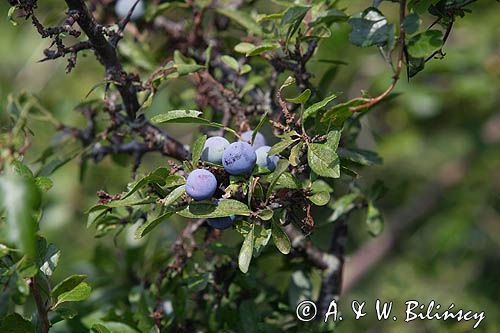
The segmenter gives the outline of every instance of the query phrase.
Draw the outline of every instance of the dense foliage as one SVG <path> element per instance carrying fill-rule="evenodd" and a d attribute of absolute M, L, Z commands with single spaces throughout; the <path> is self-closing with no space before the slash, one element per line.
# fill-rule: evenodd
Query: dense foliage
<path fill-rule="evenodd" d="M 274 1 L 121 1 L 117 2 L 69 0 L 51 16 L 43 17 L 43 4 L 33 0 L 11 0 L 8 15 L 13 25 L 21 25 L 51 41 L 41 55 L 43 62 L 66 62 L 67 80 L 86 80 L 85 67 L 100 71 L 102 81 L 79 83 L 80 97 L 63 106 L 78 111 L 84 119 L 69 125 L 68 116 L 51 111 L 50 102 L 31 92 L 14 92 L 5 100 L 7 124 L 0 138 L 1 261 L 0 280 L 4 286 L 0 301 L 0 332 L 87 332 L 185 332 L 198 331 L 275 332 L 305 328 L 326 331 L 349 324 L 329 322 L 299 323 L 294 310 L 300 299 L 315 299 L 321 312 L 360 276 L 345 281 L 344 266 L 348 225 L 354 219 L 364 219 L 364 228 L 356 223 L 354 235 L 379 236 L 385 227 L 379 204 L 388 188 L 410 193 L 411 187 L 390 178 L 404 167 L 377 172 L 365 170 L 382 164 L 381 152 L 367 149 L 361 137 L 373 108 L 406 98 L 393 92 L 398 82 L 423 75 L 430 64 L 446 61 L 444 46 L 475 0 L 424 0 L 374 1 L 363 6 L 326 0 Z M 76 163 L 79 169 L 70 173 L 85 188 L 87 183 L 104 187 L 99 178 L 126 166 L 128 179 L 117 177 L 111 190 L 99 189 L 93 205 L 85 207 L 86 227 L 106 245 L 96 246 L 91 260 L 73 274 L 52 278 L 62 254 L 56 238 L 47 241 L 40 229 L 47 217 L 48 197 L 58 181 L 57 172 Z M 374 54 L 383 60 L 384 81 L 373 87 L 353 80 L 342 89 L 362 91 L 356 96 L 331 85 L 337 73 L 350 65 L 351 57 L 340 49 L 328 48 L 335 35 L 343 36 L 368 62 Z M 230 143 L 240 140 L 256 145 L 258 140 L 268 140 L 263 163 L 258 163 L 259 154 L 243 171 L 205 156 L 208 139 L 223 135 Z M 444 169 L 445 177 L 433 180 L 424 196 L 431 203 L 463 177 L 464 170 Z M 403 226 L 389 229 L 391 237 L 398 237 L 406 222 L 417 221 L 428 203 L 424 202 L 403 210 L 397 218 Z M 186 179 L 197 169 L 209 170 L 215 180 L 200 184 Z M 40 125 L 53 127 L 53 139 L 36 142 Z M 423 92 L 414 102 L 419 113 L 432 112 Z M 422 155 L 411 155 L 404 163 L 415 163 L 432 153 L 421 148 Z M 491 172 L 500 164 L 498 154 L 480 157 L 492 161 Z M 398 140 L 414 151 L 412 136 Z M 97 162 L 108 163 L 108 169 L 96 174 Z M 232 228 L 220 231 L 214 221 L 228 223 Z M 39 152 L 28 161 L 29 151 L 39 143 Z M 393 113 L 394 123 L 410 122 Z M 192 186 L 206 190 L 198 198 Z M 148 159 L 152 153 L 159 153 L 162 158 Z M 380 71 L 379 63 L 367 68 Z M 178 233 L 172 225 L 181 226 Z"/>

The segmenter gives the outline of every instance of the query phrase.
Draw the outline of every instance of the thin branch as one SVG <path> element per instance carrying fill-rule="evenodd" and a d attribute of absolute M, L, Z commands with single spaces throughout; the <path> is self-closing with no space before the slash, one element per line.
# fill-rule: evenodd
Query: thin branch
<path fill-rule="evenodd" d="M 46 306 L 39 291 L 36 278 L 34 277 L 29 280 L 29 284 L 32 294 L 34 298 L 40 323 L 40 329 L 42 333 L 48 333 L 50 325 L 48 318 L 48 311 Z"/>
<path fill-rule="evenodd" d="M 129 75 L 124 72 L 120 62 L 115 48 L 106 38 L 103 32 L 103 28 L 96 23 L 92 15 L 85 4 L 83 0 L 65 0 L 70 10 L 78 12 L 77 23 L 85 33 L 92 44 L 98 58 L 105 67 L 107 79 L 118 83 L 117 88 L 122 98 L 125 109 L 130 119 L 134 119 L 139 108 L 136 89 Z"/>
<path fill-rule="evenodd" d="M 336 270 L 339 260 L 335 256 L 331 256 L 327 253 L 326 253 L 315 247 L 309 239 L 300 231 L 290 223 L 282 228 L 288 236 L 291 242 L 293 248 L 297 251 L 304 254 L 304 255 L 313 265 L 322 270 Z"/>
<path fill-rule="evenodd" d="M 374 98 L 362 98 L 361 100 L 366 103 L 357 106 L 351 107 L 349 111 L 354 112 L 359 111 L 373 106 L 378 103 L 386 97 L 394 88 L 399 80 L 404 58 L 405 52 L 405 35 L 404 22 L 406 6 L 406 0 L 400 0 L 399 21 L 399 36 L 398 40 L 399 44 L 399 52 L 396 69 L 394 73 L 392 81 L 388 88 L 384 92 L 378 96 Z"/>
<path fill-rule="evenodd" d="M 132 7 L 129 10 L 126 17 L 120 22 L 118 24 L 118 31 L 114 34 L 110 40 L 110 43 L 115 47 L 116 47 L 118 43 L 123 37 L 123 33 L 132 16 L 133 12 L 138 4 L 141 0 L 136 0 Z"/>
<path fill-rule="evenodd" d="M 427 62 L 434 58 L 438 54 L 444 57 L 443 48 L 445 44 L 448 39 L 452 29 L 454 22 L 454 20 L 451 20 L 446 29 L 444 36 L 443 35 L 442 45 L 439 49 L 433 52 L 430 56 L 425 59 L 425 62 Z"/>
<path fill-rule="evenodd" d="M 347 222 L 345 217 L 336 222 L 330 241 L 328 253 L 338 259 L 337 269 L 325 270 L 322 280 L 320 295 L 318 300 L 320 313 L 325 313 L 332 299 L 338 299 L 342 290 L 343 273 L 345 245 L 347 240 Z"/>

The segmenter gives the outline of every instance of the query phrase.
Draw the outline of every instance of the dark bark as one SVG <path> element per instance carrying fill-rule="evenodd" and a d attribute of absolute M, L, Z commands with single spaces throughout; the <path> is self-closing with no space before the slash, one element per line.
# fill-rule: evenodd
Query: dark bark
<path fill-rule="evenodd" d="M 105 37 L 102 27 L 96 23 L 92 15 L 85 4 L 83 0 L 66 0 L 69 9 L 78 13 L 77 18 L 77 23 L 85 33 L 92 44 L 99 61 L 105 66 L 107 80 L 116 82 L 118 90 L 122 98 L 124 106 L 130 119 L 135 119 L 136 113 L 140 107 L 137 98 L 137 92 L 132 80 L 123 70 L 117 54 L 116 49 Z"/>

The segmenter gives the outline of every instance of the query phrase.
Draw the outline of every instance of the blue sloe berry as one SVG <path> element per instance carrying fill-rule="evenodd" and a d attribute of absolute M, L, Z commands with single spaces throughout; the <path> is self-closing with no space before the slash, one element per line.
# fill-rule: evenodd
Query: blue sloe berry
<path fill-rule="evenodd" d="M 226 147 L 230 145 L 229 141 L 223 137 L 219 136 L 215 136 L 207 139 L 204 146 L 202 153 L 202 160 L 216 164 L 222 164 L 222 159 L 223 153 Z"/>
<path fill-rule="evenodd" d="M 202 169 L 196 169 L 191 172 L 188 177 L 185 185 L 186 193 L 192 198 L 196 200 L 202 200 L 207 199 L 212 197 L 215 192 L 217 188 L 217 181 L 214 175 L 210 171 Z"/>
<path fill-rule="evenodd" d="M 230 227 L 233 223 L 236 217 L 233 215 L 226 217 L 215 218 L 211 218 L 207 219 L 207 223 L 212 227 L 218 229 L 226 229 Z"/>
<path fill-rule="evenodd" d="M 239 141 L 231 144 L 226 148 L 223 154 L 222 162 L 225 170 L 230 174 L 235 175 L 242 175 L 250 173 L 253 169 L 256 163 L 257 158 L 254 149 L 248 143 Z"/>
<path fill-rule="evenodd" d="M 262 146 L 256 150 L 257 161 L 256 162 L 258 165 L 266 168 L 272 171 L 275 169 L 279 158 L 278 156 L 274 155 L 269 156 L 268 153 L 271 148 L 270 146 Z"/>
<path fill-rule="evenodd" d="M 259 132 L 255 135 L 255 139 L 252 146 L 255 150 L 265 145 L 266 145 L 266 140 L 264 136 Z M 241 134 L 241 138 L 239 141 L 250 143 L 252 139 L 252 136 L 254 132 L 252 129 Z"/>

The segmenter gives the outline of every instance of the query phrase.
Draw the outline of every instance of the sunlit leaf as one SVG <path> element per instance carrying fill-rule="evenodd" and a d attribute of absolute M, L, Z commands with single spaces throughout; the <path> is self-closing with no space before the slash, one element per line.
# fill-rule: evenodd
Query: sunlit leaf
<path fill-rule="evenodd" d="M 240 252 L 238 258 L 238 265 L 241 272 L 246 273 L 248 272 L 249 266 L 252 258 L 254 245 L 254 227 L 253 223 L 250 229 L 250 230 L 247 234 L 241 247 Z"/>

